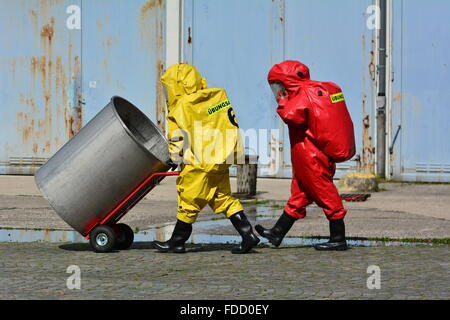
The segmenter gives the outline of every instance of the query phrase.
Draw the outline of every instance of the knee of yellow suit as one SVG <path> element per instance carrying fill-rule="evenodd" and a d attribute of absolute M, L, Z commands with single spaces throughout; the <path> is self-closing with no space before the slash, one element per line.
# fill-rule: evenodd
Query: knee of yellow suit
<path fill-rule="evenodd" d="M 223 170 L 211 172 L 206 172 L 202 170 L 197 170 L 190 167 L 185 167 L 177 181 L 178 199 L 178 213 L 177 218 L 187 223 L 194 223 L 198 214 L 208 203 L 215 213 L 219 214 L 223 214 L 228 218 L 234 214 L 243 210 L 243 208 L 239 200 L 232 197 L 230 184 L 228 170 Z"/>
<path fill-rule="evenodd" d="M 177 219 L 187 223 L 193 223 L 195 222 L 199 212 L 205 207 L 208 202 L 208 188 L 205 184 L 205 172 L 199 171 L 190 166 L 185 166 L 177 180 L 178 204 L 178 210 Z"/>
<path fill-rule="evenodd" d="M 231 193 L 230 183 L 228 175 L 227 178 L 215 181 L 217 187 L 216 192 L 213 198 L 209 203 L 214 212 L 218 214 L 222 213 L 228 218 L 238 212 L 243 211 L 243 208 L 239 200 L 233 197 Z"/>
<path fill-rule="evenodd" d="M 243 211 L 243 208 L 239 200 L 234 198 L 230 196 L 226 203 L 225 204 L 221 203 L 221 204 L 217 209 L 219 210 L 213 210 L 217 213 L 222 213 L 228 218 L 237 213 Z M 224 210 L 221 210 L 223 206 Z"/>

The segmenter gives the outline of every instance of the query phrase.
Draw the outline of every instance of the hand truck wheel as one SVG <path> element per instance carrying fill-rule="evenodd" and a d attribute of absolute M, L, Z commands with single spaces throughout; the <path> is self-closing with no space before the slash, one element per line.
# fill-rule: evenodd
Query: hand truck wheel
<path fill-rule="evenodd" d="M 115 247 L 117 240 L 116 235 L 113 229 L 106 225 L 102 225 L 97 227 L 91 232 L 90 237 L 90 243 L 95 252 L 102 252 L 100 253 L 110 252 Z"/>
<path fill-rule="evenodd" d="M 114 225 L 114 230 L 116 231 L 117 235 L 116 243 L 115 245 L 115 249 L 122 250 L 124 250 L 130 248 L 133 243 L 134 239 L 134 233 L 132 229 L 128 225 L 121 223 Z"/>

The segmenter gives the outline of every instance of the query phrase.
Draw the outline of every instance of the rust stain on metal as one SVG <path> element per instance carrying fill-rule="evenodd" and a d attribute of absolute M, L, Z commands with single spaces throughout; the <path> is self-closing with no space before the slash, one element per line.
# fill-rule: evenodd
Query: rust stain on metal
<path fill-rule="evenodd" d="M 33 98 L 29 98 L 25 99 L 26 106 L 27 105 L 30 109 L 32 113 L 38 112 L 37 111 L 37 109 L 36 104 Z M 34 125 L 34 120 L 32 120 L 32 121 Z"/>
<path fill-rule="evenodd" d="M 79 105 L 74 108 L 74 112 L 73 117 L 74 118 L 73 123 L 72 134 L 74 135 L 80 131 L 82 126 L 82 109 Z"/>
<path fill-rule="evenodd" d="M 103 26 L 100 20 L 96 20 L 96 25 L 99 32 L 102 32 Z"/>
<path fill-rule="evenodd" d="M 71 112 L 72 111 L 68 108 L 65 108 L 64 111 L 64 117 L 66 130 L 68 134 L 69 138 L 70 137 L 74 136 L 74 133 L 72 129 L 73 123 L 73 118 Z"/>
<path fill-rule="evenodd" d="M 39 58 L 35 57 L 31 57 L 31 63 L 30 67 L 32 76 L 35 77 L 37 73 L 39 62 Z"/>
<path fill-rule="evenodd" d="M 191 31 L 191 27 L 188 27 L 188 41 L 187 39 L 188 44 L 191 44 L 192 42 Z"/>
<path fill-rule="evenodd" d="M 37 40 L 40 44 L 42 54 L 30 57 L 24 58 L 20 65 L 15 60 L 10 62 L 10 67 L 13 74 L 21 67 L 26 66 L 31 77 L 31 91 L 19 94 L 21 109 L 16 115 L 16 129 L 20 134 L 24 148 L 34 155 L 39 156 L 50 153 L 54 149 L 60 147 L 63 143 L 60 138 L 61 134 L 57 132 L 60 127 L 64 128 L 64 122 L 69 137 L 73 136 L 81 129 L 83 112 L 81 105 L 80 77 L 81 71 L 80 58 L 73 55 L 73 45 L 69 43 L 67 55 L 57 56 L 54 47 L 58 30 L 56 29 L 55 18 L 49 15 L 50 9 L 57 2 L 41 0 L 38 9 L 28 11 L 28 17 Z M 73 92 L 69 99 L 68 91 L 69 87 Z M 105 44 L 112 45 L 112 39 Z M 55 114 L 58 120 L 54 121 Z M 43 22 L 38 26 L 39 21 Z"/>
<path fill-rule="evenodd" d="M 47 20 L 47 11 L 42 11 L 38 11 L 30 10 L 31 22 L 34 28 L 38 31 L 38 17 L 37 12 L 48 22 L 42 26 L 39 33 L 41 46 L 44 52 L 42 56 L 33 56 L 28 59 L 29 70 L 31 77 L 32 85 L 32 89 L 34 89 L 37 82 L 41 85 L 39 87 L 42 91 L 41 98 L 36 102 L 35 90 L 30 90 L 30 93 L 20 95 L 20 103 L 24 110 L 16 114 L 17 124 L 17 129 L 21 133 L 24 146 L 34 154 L 50 152 L 51 146 L 50 141 L 52 134 L 52 125 L 53 121 L 52 106 L 52 90 L 55 86 L 57 91 L 62 87 L 60 76 L 54 79 L 53 74 L 54 65 L 53 54 L 53 44 L 55 33 L 55 18 L 51 17 Z M 60 71 L 62 63 L 61 56 L 56 59 L 56 68 Z M 48 139 L 45 147 L 40 145 L 40 138 Z M 38 119 L 39 112 L 43 112 L 42 118 Z M 45 5 L 44 0 L 40 5 Z"/>
<path fill-rule="evenodd" d="M 38 29 L 38 18 L 37 14 L 35 10 L 29 10 L 29 12 L 31 16 L 31 22 L 34 30 L 37 31 Z"/>
<path fill-rule="evenodd" d="M 51 136 L 52 132 L 52 116 L 52 107 L 51 103 L 52 99 L 53 73 L 53 47 L 53 39 L 55 32 L 54 26 L 55 24 L 55 18 L 51 16 L 50 22 L 44 25 L 41 29 L 41 42 L 44 48 L 46 55 L 41 57 L 40 62 L 40 67 L 41 81 L 43 89 L 44 107 L 44 120 L 45 124 L 44 129 L 44 136 Z"/>
<path fill-rule="evenodd" d="M 79 56 L 75 56 L 74 61 L 74 70 L 76 75 L 77 73 L 77 76 L 80 72 L 80 60 Z"/>
<path fill-rule="evenodd" d="M 155 9 L 156 8 L 161 8 L 162 6 L 162 0 L 150 0 L 152 1 L 148 1 L 141 7 L 140 14 L 141 25 L 145 25 L 146 21 L 147 23 L 149 13 Z"/>
<path fill-rule="evenodd" d="M 156 107 L 156 122 L 158 127 L 165 133 L 165 102 L 162 85 L 161 86 L 160 79 L 164 70 L 164 66 L 163 62 L 164 58 L 162 54 L 164 45 L 164 20 L 162 16 L 164 11 L 163 12 L 164 2 L 161 0 L 151 0 L 153 1 L 148 1 L 140 8 L 140 24 L 139 24 L 141 40 L 141 46 L 147 50 L 150 50 L 156 61 L 155 64 L 155 86 L 156 95 L 155 99 Z"/>
<path fill-rule="evenodd" d="M 82 108 L 78 106 L 74 108 L 72 109 L 74 110 L 66 109 L 65 108 L 64 113 L 66 128 L 68 132 L 70 138 L 76 135 L 80 130 L 81 129 L 82 109 Z"/>
<path fill-rule="evenodd" d="M 41 79 L 43 83 L 44 84 L 46 80 L 47 76 L 47 60 L 46 56 L 41 56 L 39 59 L 38 67 L 41 77 Z"/>
<path fill-rule="evenodd" d="M 162 19 L 158 19 L 158 14 L 162 13 L 163 1 L 161 0 L 152 0 L 147 2 L 140 8 L 140 22 L 139 27 L 140 25 L 141 45 L 144 47 L 151 47 L 151 39 L 157 39 L 154 37 L 158 37 L 160 27 L 157 25 L 155 29 L 154 24 Z"/>
<path fill-rule="evenodd" d="M 141 8 L 141 16 L 145 15 L 149 12 L 148 11 L 156 7 L 157 6 L 162 7 L 162 0 L 150 0 L 152 1 L 147 1 Z"/>
<path fill-rule="evenodd" d="M 46 141 L 45 147 L 45 151 L 48 153 L 50 153 L 51 149 L 51 143 L 50 141 Z"/>
<path fill-rule="evenodd" d="M 63 90 L 65 90 L 65 75 L 64 68 L 62 62 L 62 57 L 57 57 L 56 62 L 55 73 L 56 71 L 55 80 L 55 87 L 56 93 L 62 95 Z M 56 101 L 56 118 L 59 119 L 61 118 L 61 101 L 59 99 L 55 99 Z M 64 101 L 63 99 L 62 104 L 65 104 L 65 99 Z"/>
<path fill-rule="evenodd" d="M 163 75 L 164 69 L 164 64 L 160 61 L 158 61 L 156 67 L 158 71 L 157 70 L 156 77 L 156 117 L 157 125 L 165 135 L 166 130 L 165 129 L 165 99 L 163 89 L 163 87 L 160 81 L 161 76 Z"/>
<path fill-rule="evenodd" d="M 374 52 L 372 51 L 370 52 L 370 56 L 369 69 L 369 73 L 372 80 L 373 81 L 375 81 L 376 77 L 375 65 L 374 60 Z"/>
<path fill-rule="evenodd" d="M 399 102 L 401 101 L 401 93 L 399 92 L 397 92 L 394 97 L 394 102 L 398 103 Z"/>
<path fill-rule="evenodd" d="M 280 21 L 283 25 L 284 22 L 285 10 L 284 4 L 284 1 L 279 1 L 278 3 L 280 18 L 279 16 Z"/>
<path fill-rule="evenodd" d="M 156 69 L 157 71 L 156 78 L 156 93 L 157 91 L 156 102 L 157 105 L 156 110 L 156 117 L 158 126 L 164 134 L 166 133 L 165 122 L 165 98 L 163 88 L 160 80 L 164 72 L 164 64 L 162 61 L 163 57 L 161 55 L 157 61 Z M 163 37 L 164 28 L 162 19 L 159 19 L 158 29 L 156 30 L 157 34 L 157 38 L 156 49 L 157 47 L 156 55 L 158 56 L 161 54 L 163 46 L 164 46 Z"/>
<path fill-rule="evenodd" d="M 28 107 L 26 111 L 16 113 L 16 126 L 17 130 L 21 133 L 22 137 L 22 142 L 24 146 L 28 145 L 36 139 L 35 126 L 35 119 L 37 111 L 35 102 L 33 98 L 26 98 L 24 94 L 19 94 L 20 104 Z"/>
<path fill-rule="evenodd" d="M 111 48 L 111 47 L 113 43 L 113 41 L 111 37 L 107 37 L 104 42 L 104 46 L 107 48 Z"/>
<path fill-rule="evenodd" d="M 159 53 L 161 51 L 158 49 L 162 49 L 164 44 L 163 41 L 163 36 L 164 28 L 162 19 L 159 19 L 159 24 L 157 30 L 156 29 L 157 35 L 157 48 Z"/>
<path fill-rule="evenodd" d="M 23 112 L 19 112 L 17 113 L 16 114 L 16 126 L 19 132 L 21 133 L 22 137 L 22 142 L 24 145 L 28 144 L 29 140 L 32 135 L 32 129 L 28 124 L 28 114 Z"/>
<path fill-rule="evenodd" d="M 48 39 L 49 43 L 51 43 L 54 35 L 54 30 L 55 18 L 53 17 L 51 17 L 50 22 L 42 27 L 41 32 L 41 37 L 44 38 Z"/>
<path fill-rule="evenodd" d="M 39 147 L 37 143 L 34 143 L 33 146 L 32 150 L 33 154 L 35 154 L 36 155 L 38 151 L 38 147 Z"/>
<path fill-rule="evenodd" d="M 62 63 L 62 57 L 57 57 L 56 62 L 55 73 L 56 71 L 55 80 L 55 86 L 56 92 L 58 92 L 62 89 L 62 85 L 63 77 L 64 73 Z"/>
<path fill-rule="evenodd" d="M 72 62 L 71 64 L 73 57 L 73 45 L 71 44 L 69 44 L 68 53 L 68 59 L 69 63 L 68 68 L 69 68 L 68 73 L 68 75 L 71 75 L 72 73 Z"/>
<path fill-rule="evenodd" d="M 362 170 L 365 172 L 374 173 L 374 159 L 375 149 L 372 145 L 372 138 L 369 131 L 370 129 L 370 117 L 368 114 L 363 118 L 362 147 Z"/>
<path fill-rule="evenodd" d="M 11 72 L 13 80 L 14 82 L 15 80 L 16 70 L 17 64 L 15 59 L 13 59 L 10 63 L 11 68 Z"/>
<path fill-rule="evenodd" d="M 59 148 L 61 146 L 61 142 L 59 138 L 57 137 L 55 137 L 54 140 L 55 140 L 55 144 L 56 148 Z"/>
<path fill-rule="evenodd" d="M 74 136 L 81 130 L 82 124 L 83 112 L 81 104 L 80 104 L 82 99 L 81 95 L 80 84 L 81 69 L 80 60 L 79 56 L 74 56 L 74 72 L 72 76 L 71 75 L 71 80 L 74 84 L 73 90 L 74 100 L 72 103 L 72 108 L 68 107 L 64 109 L 64 118 L 66 130 L 69 138 Z M 63 99 L 67 97 L 67 93 L 63 90 Z"/>

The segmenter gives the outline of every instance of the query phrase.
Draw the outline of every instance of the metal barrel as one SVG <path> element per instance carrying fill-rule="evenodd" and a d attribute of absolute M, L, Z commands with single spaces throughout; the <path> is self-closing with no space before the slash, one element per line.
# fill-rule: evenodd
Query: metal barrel
<path fill-rule="evenodd" d="M 170 167 L 165 163 L 169 159 L 168 148 L 168 142 L 159 129 L 135 106 L 123 98 L 114 96 L 109 103 L 71 139 L 46 162 L 35 174 L 35 180 L 39 189 L 60 217 L 74 229 L 84 235 L 109 212 L 118 206 L 122 200 L 152 173 L 168 171 Z"/>

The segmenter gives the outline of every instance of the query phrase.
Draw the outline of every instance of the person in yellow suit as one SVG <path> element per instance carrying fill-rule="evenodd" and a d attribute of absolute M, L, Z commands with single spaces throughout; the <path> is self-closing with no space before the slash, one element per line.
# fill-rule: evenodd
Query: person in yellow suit
<path fill-rule="evenodd" d="M 154 241 L 153 246 L 161 252 L 185 253 L 185 243 L 190 237 L 192 230 L 192 226 L 201 210 L 208 204 L 216 214 L 224 214 L 231 222 L 243 239 L 240 245 L 232 249 L 232 253 L 247 253 L 261 241 L 254 233 L 251 225 L 245 215 L 241 203 L 231 195 L 229 172 L 230 165 L 243 157 L 243 149 L 238 126 L 234 112 L 224 89 L 216 88 L 207 88 L 206 81 L 194 66 L 187 64 L 171 65 L 161 78 L 166 94 L 168 113 L 168 130 L 169 150 L 171 161 L 181 166 L 181 172 L 177 179 L 178 207 L 177 221 L 171 238 L 167 242 Z"/>

